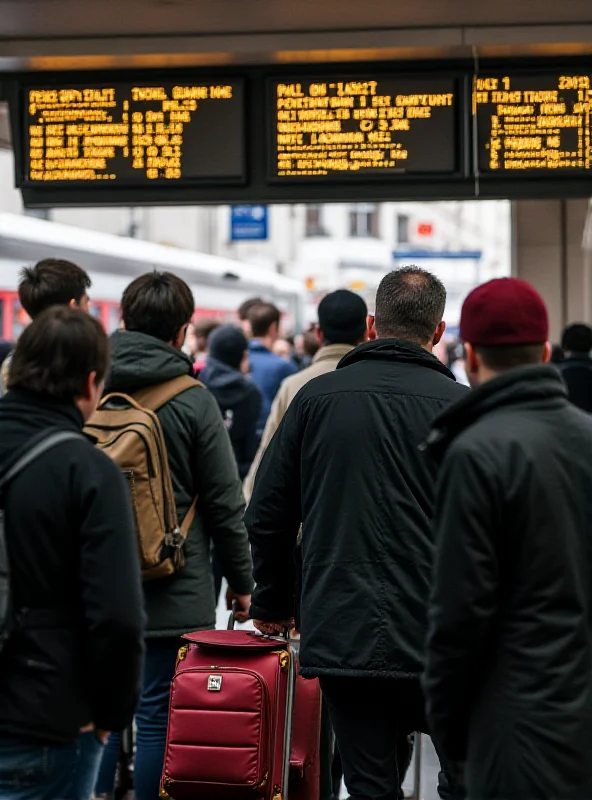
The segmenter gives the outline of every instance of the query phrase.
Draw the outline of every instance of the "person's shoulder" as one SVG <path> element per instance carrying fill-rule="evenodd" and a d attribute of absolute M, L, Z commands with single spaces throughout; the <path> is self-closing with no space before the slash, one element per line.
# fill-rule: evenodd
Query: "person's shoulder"
<path fill-rule="evenodd" d="M 291 375 L 297 372 L 297 367 L 292 363 L 274 353 L 269 353 L 270 360 L 270 364 L 272 361 L 278 371 L 278 372 L 282 372 L 287 375 Z"/>

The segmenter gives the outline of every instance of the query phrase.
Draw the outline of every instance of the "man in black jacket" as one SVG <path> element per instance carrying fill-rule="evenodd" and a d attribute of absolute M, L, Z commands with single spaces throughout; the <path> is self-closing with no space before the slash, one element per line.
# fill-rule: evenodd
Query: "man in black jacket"
<path fill-rule="evenodd" d="M 558 368 L 568 388 L 568 397 L 572 403 L 588 413 L 592 413 L 592 359 L 590 355 L 592 348 L 592 329 L 588 324 L 576 323 L 565 328 L 562 339 L 562 346 L 565 356 Z"/>
<path fill-rule="evenodd" d="M 242 519 L 244 508 L 242 488 L 231 446 L 218 405 L 207 389 L 196 384 L 162 406 L 157 413 L 162 426 L 173 485 L 178 519 L 183 519 L 197 495 L 196 516 L 190 528 L 185 546 L 186 564 L 180 571 L 165 579 L 151 581 L 143 584 L 148 617 L 143 691 L 136 718 L 137 742 L 134 775 L 136 800 L 153 800 L 158 797 L 166 737 L 170 686 L 181 636 L 186 632 L 214 628 L 216 607 L 209 550 L 213 542 L 223 570 L 245 618 L 252 587 L 252 566 L 247 535 Z M 137 278 L 126 289 L 122 298 L 122 317 L 125 329 L 112 335 L 112 366 L 107 382 L 106 391 L 130 394 L 178 377 L 192 374 L 192 362 L 182 351 L 186 331 L 194 311 L 194 298 L 188 285 L 174 274 L 153 272 Z M 103 769 L 97 791 L 110 791 L 115 775 L 107 776 Z"/>
<path fill-rule="evenodd" d="M 41 313 L 19 339 L 12 362 L 7 395 L 0 400 L 0 474 L 4 476 L 17 459 L 53 431 L 72 435 L 37 458 L 10 483 L 2 500 L 9 567 L 12 633 L 0 655 L 0 797 L 6 800 L 85 800 L 90 797 L 108 731 L 119 731 L 131 723 L 139 693 L 143 643 L 144 617 L 136 539 L 127 488 L 118 468 L 82 434 L 83 422 L 91 416 L 101 395 L 108 364 L 108 340 L 99 323 L 81 311 L 58 306 Z"/>
<path fill-rule="evenodd" d="M 330 708 L 351 800 L 395 799 L 400 791 L 399 770 L 394 756 L 398 739 L 414 730 L 425 730 L 420 676 L 423 671 L 427 613 L 434 547 L 430 521 L 436 470 L 418 449 L 434 417 L 465 390 L 430 351 L 443 335 L 446 292 L 438 278 L 414 267 L 389 273 L 381 282 L 376 299 L 375 327 L 378 339 L 357 347 L 342 359 L 336 371 L 310 381 L 293 400 L 261 463 L 246 518 L 252 546 L 256 584 L 251 613 L 257 627 L 266 633 L 276 630 L 294 617 L 295 573 L 293 550 L 302 522 L 301 643 L 302 675 L 319 677 Z"/>
<path fill-rule="evenodd" d="M 461 334 L 465 342 L 468 377 L 476 389 L 437 419 L 429 442 L 436 455 L 444 456 L 435 514 L 438 553 L 432 603 L 425 684 L 431 728 L 444 754 L 464 769 L 470 800 L 589 799 L 592 795 L 592 652 L 592 420 L 568 402 L 565 387 L 555 367 L 543 364 L 549 359 L 547 311 L 539 295 L 527 283 L 505 278 L 481 286 L 469 296 L 462 311 Z"/>

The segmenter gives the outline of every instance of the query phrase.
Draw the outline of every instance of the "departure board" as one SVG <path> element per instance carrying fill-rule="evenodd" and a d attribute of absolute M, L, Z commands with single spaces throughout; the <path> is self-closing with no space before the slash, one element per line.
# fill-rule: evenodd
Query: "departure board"
<path fill-rule="evenodd" d="M 271 177 L 276 179 L 340 176 L 349 178 L 429 173 L 452 173 L 457 170 L 456 119 L 457 94 L 454 78 L 435 77 L 417 78 L 359 76 L 355 80 L 336 77 L 305 80 L 271 82 L 272 108 Z"/>
<path fill-rule="evenodd" d="M 184 83 L 180 81 L 112 83 L 25 88 L 26 142 L 24 182 L 35 185 L 51 183 L 138 186 L 156 182 L 161 184 L 241 180 L 245 177 L 243 81 L 222 79 L 212 82 Z"/>
<path fill-rule="evenodd" d="M 478 163 L 480 171 L 487 173 L 557 171 L 575 173 L 588 171 L 592 168 L 591 129 L 592 85 L 590 73 L 576 71 L 533 75 L 511 74 L 481 75 L 474 77 L 473 92 L 473 113 L 476 117 L 478 144 Z"/>

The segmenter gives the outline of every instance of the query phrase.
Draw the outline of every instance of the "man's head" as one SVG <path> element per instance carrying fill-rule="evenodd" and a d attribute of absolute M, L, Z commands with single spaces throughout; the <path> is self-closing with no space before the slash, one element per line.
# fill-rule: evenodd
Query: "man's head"
<path fill-rule="evenodd" d="M 461 314 L 460 333 L 465 345 L 466 372 L 472 386 L 477 386 L 498 375 L 514 368 L 544 363 L 550 360 L 551 347 L 548 341 L 549 326 L 547 309 L 541 297 L 529 283 L 513 278 L 491 280 L 473 290 L 466 299 Z"/>
<path fill-rule="evenodd" d="M 375 326 L 376 334 L 379 338 L 394 338 L 407 340 L 430 350 L 440 341 L 445 330 L 443 319 L 446 301 L 446 291 L 441 281 L 431 273 L 418 267 L 411 266 L 392 271 L 383 278 L 377 290 L 374 320 L 370 319 L 370 327 Z"/>
<path fill-rule="evenodd" d="M 17 342 L 12 361 L 8 381 L 8 389 L 22 389 L 35 392 L 57 401 L 76 404 L 86 421 L 93 413 L 102 394 L 109 361 L 109 348 L 107 336 L 99 322 L 83 311 L 62 306 L 55 306 L 40 313 L 24 331 Z"/>
<path fill-rule="evenodd" d="M 193 332 L 195 340 L 196 353 L 203 353 L 207 350 L 208 340 L 213 331 L 217 329 L 221 324 L 218 320 L 211 318 L 199 318 L 193 324 Z"/>
<path fill-rule="evenodd" d="M 319 342 L 323 345 L 336 344 L 344 344 L 354 346 L 364 341 L 367 325 L 367 306 L 363 299 L 358 295 L 348 290 L 341 289 L 326 295 L 321 301 L 318 308 L 318 317 L 319 321 L 317 330 Z"/>
<path fill-rule="evenodd" d="M 281 314 L 278 308 L 272 303 L 258 303 L 250 308 L 248 315 L 253 338 L 266 339 L 271 345 L 279 336 L 279 331 Z"/>
<path fill-rule="evenodd" d="M 250 298 L 244 301 L 238 308 L 238 315 L 241 329 L 243 330 L 244 335 L 248 338 L 252 336 L 251 325 L 249 318 L 249 314 L 252 308 L 265 302 L 259 297 L 254 298 Z"/>
<path fill-rule="evenodd" d="M 563 333 L 561 346 L 566 354 L 576 353 L 581 354 L 588 354 L 592 348 L 592 327 L 583 323 L 575 323 L 566 327 Z"/>
<path fill-rule="evenodd" d="M 72 262 L 65 260 L 49 258 L 41 261 L 31 268 L 22 269 L 18 291 L 20 303 L 29 316 L 33 319 L 44 310 L 52 306 L 61 305 L 80 308 L 84 311 L 88 311 L 89 300 L 88 291 L 92 283 L 86 272 Z"/>
<path fill-rule="evenodd" d="M 161 273 L 154 271 L 137 278 L 127 287 L 122 296 L 121 309 L 123 323 L 126 330 L 144 333 L 166 342 L 178 350 L 182 348 L 189 323 L 194 312 L 194 299 L 190 288 L 185 282 L 170 272 Z"/>
<path fill-rule="evenodd" d="M 240 328 L 232 325 L 224 325 L 216 328 L 211 334 L 209 338 L 208 345 L 209 355 L 236 370 L 248 371 L 246 368 L 246 363 L 248 356 L 248 343 L 246 338 Z"/>

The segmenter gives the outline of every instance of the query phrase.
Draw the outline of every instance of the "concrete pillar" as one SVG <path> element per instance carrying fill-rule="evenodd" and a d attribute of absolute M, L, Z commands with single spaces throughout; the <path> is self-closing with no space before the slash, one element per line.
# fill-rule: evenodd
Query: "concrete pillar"
<path fill-rule="evenodd" d="M 552 341 L 559 342 L 563 327 L 570 322 L 580 321 L 592 323 L 592 304 L 590 274 L 590 257 L 583 249 L 582 243 L 588 207 L 588 199 L 570 199 L 566 200 L 520 200 L 513 203 L 512 213 L 513 235 L 513 274 L 533 284 L 544 298 L 549 308 Z"/>

